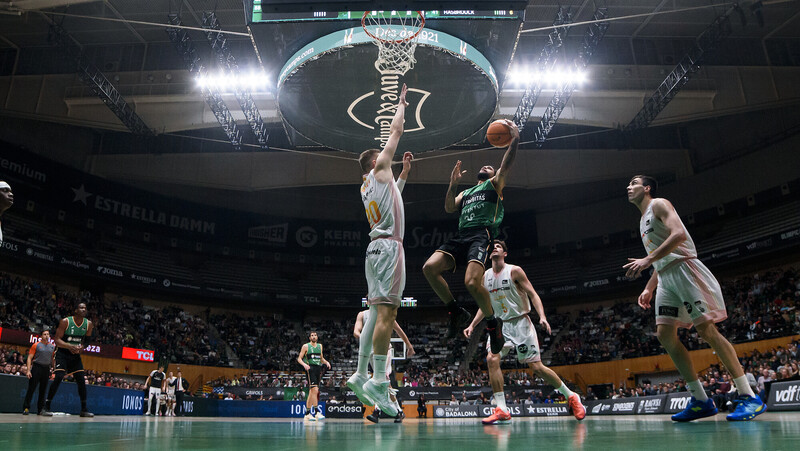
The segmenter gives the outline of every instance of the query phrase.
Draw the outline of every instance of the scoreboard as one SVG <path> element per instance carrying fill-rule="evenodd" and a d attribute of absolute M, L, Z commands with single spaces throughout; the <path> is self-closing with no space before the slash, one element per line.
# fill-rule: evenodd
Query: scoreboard
<path fill-rule="evenodd" d="M 252 23 L 261 23 L 289 22 L 308 21 L 342 21 L 355 20 L 360 21 L 365 11 L 313 11 L 291 12 L 267 12 L 263 6 L 267 0 L 253 0 Z M 422 11 L 426 20 L 437 19 L 520 19 L 525 10 L 490 10 L 456 9 L 447 10 L 446 9 Z M 416 15 L 416 11 L 393 11 L 379 11 L 382 15 L 400 18 Z"/>

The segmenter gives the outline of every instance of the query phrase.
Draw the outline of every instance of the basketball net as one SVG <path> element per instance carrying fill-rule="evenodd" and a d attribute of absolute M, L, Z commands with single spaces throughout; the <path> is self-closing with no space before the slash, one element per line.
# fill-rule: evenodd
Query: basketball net
<path fill-rule="evenodd" d="M 366 11 L 362 18 L 362 27 L 378 47 L 378 57 L 375 63 L 376 69 L 382 74 L 394 74 L 403 75 L 414 66 L 416 62 L 414 55 L 420 34 L 426 22 L 421 11 L 414 11 L 410 14 L 402 15 L 395 11 Z"/>

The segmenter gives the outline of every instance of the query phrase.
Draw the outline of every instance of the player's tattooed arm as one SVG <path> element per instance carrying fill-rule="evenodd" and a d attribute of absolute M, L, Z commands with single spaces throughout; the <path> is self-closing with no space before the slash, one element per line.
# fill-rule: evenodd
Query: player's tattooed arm
<path fill-rule="evenodd" d="M 457 211 L 462 199 L 462 193 L 456 195 L 461 178 L 466 171 L 466 170 L 461 171 L 461 161 L 459 160 L 455 165 L 453 170 L 451 173 L 450 181 L 445 200 L 445 211 L 448 213 L 453 213 Z"/>

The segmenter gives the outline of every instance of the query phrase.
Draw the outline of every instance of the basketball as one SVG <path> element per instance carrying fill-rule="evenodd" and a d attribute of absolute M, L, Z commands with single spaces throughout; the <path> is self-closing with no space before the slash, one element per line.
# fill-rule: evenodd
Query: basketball
<path fill-rule="evenodd" d="M 503 120 L 496 120 L 489 125 L 486 136 L 489 143 L 495 147 L 505 147 L 509 145 L 512 140 L 512 136 L 509 128 Z"/>

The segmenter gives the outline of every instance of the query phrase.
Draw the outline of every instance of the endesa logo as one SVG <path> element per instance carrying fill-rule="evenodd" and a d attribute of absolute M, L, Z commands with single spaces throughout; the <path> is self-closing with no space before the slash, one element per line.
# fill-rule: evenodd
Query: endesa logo
<path fill-rule="evenodd" d="M 122 354 L 122 358 L 125 359 L 143 361 L 154 362 L 154 351 L 138 349 L 123 347 Z"/>

